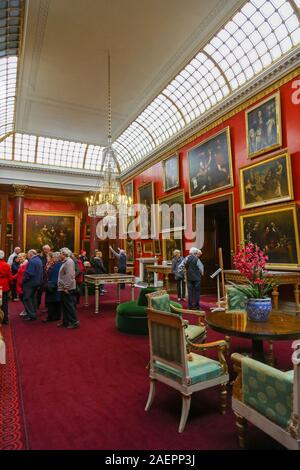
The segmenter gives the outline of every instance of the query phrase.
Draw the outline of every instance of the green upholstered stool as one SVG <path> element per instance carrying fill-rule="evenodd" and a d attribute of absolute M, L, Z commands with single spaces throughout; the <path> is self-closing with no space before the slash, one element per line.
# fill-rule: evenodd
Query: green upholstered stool
<path fill-rule="evenodd" d="M 132 334 L 148 335 L 148 331 L 147 312 L 148 301 L 146 295 L 150 293 L 154 292 L 158 289 L 151 287 L 147 288 L 142 288 L 136 301 L 131 301 L 122 303 L 117 307 L 116 314 L 116 326 L 119 331 L 127 333 Z M 181 305 L 175 302 L 171 302 L 174 306 L 181 307 Z"/>

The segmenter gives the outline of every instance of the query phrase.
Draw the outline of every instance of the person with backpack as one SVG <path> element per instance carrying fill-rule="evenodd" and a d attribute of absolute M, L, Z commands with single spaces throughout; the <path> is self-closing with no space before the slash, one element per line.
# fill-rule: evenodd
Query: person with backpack
<path fill-rule="evenodd" d="M 189 255 L 181 262 L 178 268 L 179 271 L 186 271 L 187 284 L 188 292 L 188 308 L 193 309 L 200 310 L 200 294 L 201 278 L 204 273 L 204 268 L 203 264 L 200 259 L 200 257 L 202 254 L 201 250 L 195 247 L 190 249 Z"/>
<path fill-rule="evenodd" d="M 180 265 L 183 261 L 184 259 L 182 255 L 181 257 L 181 253 L 179 249 L 175 249 L 173 253 L 172 266 L 172 271 L 174 274 L 175 279 L 177 284 L 177 287 L 178 301 L 183 300 L 185 300 L 185 283 L 184 272 L 181 270 L 180 272 L 178 269 Z"/>

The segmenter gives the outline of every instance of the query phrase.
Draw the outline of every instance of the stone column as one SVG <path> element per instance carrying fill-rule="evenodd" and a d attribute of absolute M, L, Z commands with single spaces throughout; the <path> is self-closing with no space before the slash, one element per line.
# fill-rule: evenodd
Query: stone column
<path fill-rule="evenodd" d="M 14 220 L 13 235 L 14 247 L 19 246 L 23 250 L 25 249 L 24 242 L 24 196 L 27 186 L 23 185 L 13 185 L 14 193 Z"/>
<path fill-rule="evenodd" d="M 95 253 L 95 249 L 98 248 L 98 243 L 96 231 L 98 220 L 96 217 L 91 217 L 91 226 L 90 245 L 90 257 L 93 257 Z"/>

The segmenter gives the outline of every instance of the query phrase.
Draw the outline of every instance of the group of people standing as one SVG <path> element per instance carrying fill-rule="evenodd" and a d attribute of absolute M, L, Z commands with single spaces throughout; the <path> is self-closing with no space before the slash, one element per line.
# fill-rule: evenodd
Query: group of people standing
<path fill-rule="evenodd" d="M 174 250 L 172 262 L 172 271 L 174 274 L 177 285 L 178 300 L 185 300 L 186 292 L 186 284 L 187 282 L 188 298 L 188 309 L 200 309 L 200 296 L 201 278 L 204 273 L 204 267 L 200 258 L 202 254 L 201 250 L 195 247 L 191 248 L 188 256 L 184 258 L 179 250 Z"/>

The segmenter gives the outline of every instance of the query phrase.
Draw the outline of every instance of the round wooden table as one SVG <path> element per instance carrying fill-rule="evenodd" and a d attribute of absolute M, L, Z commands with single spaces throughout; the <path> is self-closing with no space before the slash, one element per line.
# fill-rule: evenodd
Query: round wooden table
<path fill-rule="evenodd" d="M 271 313 L 267 322 L 258 322 L 248 321 L 246 312 L 226 313 L 226 311 L 213 313 L 207 316 L 207 324 L 214 330 L 223 333 L 228 336 L 234 336 L 252 339 L 252 358 L 266 362 L 264 354 L 263 344 L 263 340 L 273 341 L 282 340 L 291 340 L 300 338 L 300 317 L 286 314 L 280 311 Z"/>

